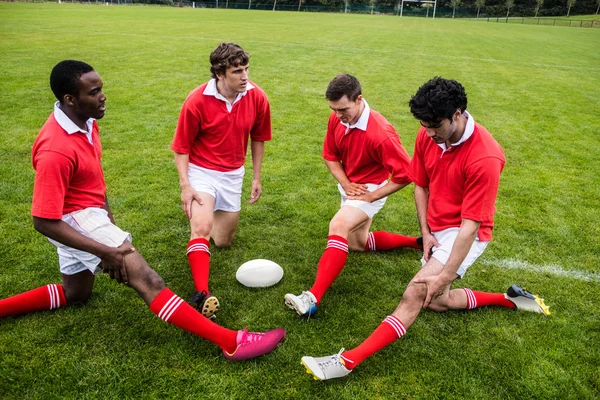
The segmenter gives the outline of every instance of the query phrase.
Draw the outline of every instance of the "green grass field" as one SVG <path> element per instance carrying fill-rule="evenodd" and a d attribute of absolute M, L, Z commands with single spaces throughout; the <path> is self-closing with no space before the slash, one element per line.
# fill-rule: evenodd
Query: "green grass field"
<path fill-rule="evenodd" d="M 251 78 L 267 92 L 272 106 L 274 140 L 268 144 L 263 170 L 263 196 L 257 204 L 243 207 L 240 227 L 233 248 L 212 251 L 211 289 L 224 305 L 217 321 L 228 327 L 264 330 L 283 325 L 288 331 L 287 341 L 273 354 L 244 364 L 226 361 L 216 346 L 166 324 L 155 317 L 133 291 L 99 275 L 92 299 L 84 306 L 0 320 L 0 399 L 59 398 L 371 399 L 376 398 L 591 399 L 600 397 L 600 269 L 598 265 L 600 208 L 600 52 L 600 30 L 379 16 L 80 5 L 0 3 L 0 254 L 0 299 L 60 280 L 54 247 L 33 229 L 29 215 L 32 191 L 31 144 L 55 102 L 47 81 L 52 66 L 64 58 L 80 59 L 92 64 L 104 79 L 108 111 L 100 122 L 109 199 L 118 224 L 134 234 L 134 244 L 174 291 L 186 299 L 194 290 L 185 254 L 189 226 L 180 208 L 177 175 L 169 148 L 181 104 L 190 90 L 209 79 L 208 54 L 221 41 L 236 41 L 251 53 Z M 316 319 L 302 320 L 283 306 L 283 294 L 307 289 L 314 279 L 317 262 L 325 246 L 329 220 L 339 207 L 339 195 L 320 155 L 329 110 L 323 95 L 328 82 L 337 72 L 351 72 L 361 80 L 366 100 L 393 123 L 411 155 L 418 126 L 406 104 L 420 85 L 435 75 L 458 79 L 468 89 L 470 113 L 498 139 L 507 156 L 498 199 L 494 241 L 457 287 L 500 292 L 517 282 L 545 298 L 554 314 L 551 318 L 494 308 L 442 314 L 423 312 L 406 336 L 368 360 L 346 379 L 315 383 L 299 364 L 302 355 L 322 356 L 356 346 L 395 308 L 409 279 L 418 271 L 420 255 L 416 250 L 350 255 L 345 270 L 325 297 Z M 410 187 L 391 197 L 372 228 L 414 234 L 419 233 Z M 286 275 L 276 287 L 260 290 L 245 289 L 234 280 L 237 266 L 252 258 L 270 258 L 283 266 Z M 244 199 L 248 199 L 249 185 L 246 181 Z"/>

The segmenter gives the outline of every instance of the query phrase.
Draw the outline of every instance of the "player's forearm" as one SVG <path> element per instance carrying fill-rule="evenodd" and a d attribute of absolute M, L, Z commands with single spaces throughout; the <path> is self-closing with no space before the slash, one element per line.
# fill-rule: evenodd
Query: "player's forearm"
<path fill-rule="evenodd" d="M 253 168 L 253 179 L 260 181 L 261 175 L 262 161 L 264 157 L 265 146 L 263 141 L 251 141 L 252 162 Z"/>
<path fill-rule="evenodd" d="M 388 196 L 400 190 L 409 184 L 408 183 L 400 184 L 389 181 L 385 185 L 376 190 L 372 192 L 371 196 L 372 195 L 374 199 L 373 201 L 376 201 L 380 199 Z"/>
<path fill-rule="evenodd" d="M 480 223 L 475 221 L 463 219 L 456 239 L 453 245 L 451 252 L 442 272 L 442 275 L 452 280 L 456 279 L 456 272 L 465 259 L 471 248 L 477 236 L 477 234 Z"/>
<path fill-rule="evenodd" d="M 111 248 L 83 235 L 61 220 L 47 219 L 45 218 L 33 217 L 34 228 L 43 235 L 67 246 L 93 254 L 101 258 L 110 251 Z"/>
<path fill-rule="evenodd" d="M 417 212 L 418 221 L 421 228 L 421 232 L 422 236 L 431 233 L 430 229 L 427 222 L 427 212 L 428 206 L 429 192 L 428 188 L 420 187 L 422 186 L 415 185 L 414 196 L 415 204 Z"/>
<path fill-rule="evenodd" d="M 343 187 L 349 183 L 351 183 L 344 171 L 341 163 L 337 161 L 333 161 L 325 160 L 325 162 L 329 170 L 332 175 Z"/>
<path fill-rule="evenodd" d="M 189 161 L 189 154 L 175 153 L 174 156 L 174 161 L 178 172 L 179 178 L 179 183 L 181 188 L 186 187 L 184 186 L 189 186 L 189 177 L 188 173 Z"/>

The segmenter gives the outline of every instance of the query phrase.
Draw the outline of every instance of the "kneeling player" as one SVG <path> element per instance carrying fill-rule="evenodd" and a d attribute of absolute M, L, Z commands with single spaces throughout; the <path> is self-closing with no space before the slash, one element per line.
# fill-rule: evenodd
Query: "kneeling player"
<path fill-rule="evenodd" d="M 314 314 L 324 294 L 345 266 L 349 249 L 357 251 L 383 251 L 401 247 L 422 248 L 420 239 L 382 231 L 369 232 L 373 217 L 384 205 L 388 196 L 409 184 L 408 171 L 410 159 L 392 125 L 379 113 L 371 109 L 362 95 L 360 83 L 355 77 L 347 74 L 340 74 L 331 81 L 325 93 L 331 110 L 323 151 L 323 157 L 328 168 L 337 181 L 342 203 L 340 209 L 330 222 L 327 246 L 319 262 L 316 279 L 312 287 L 299 295 L 285 294 L 285 304 L 302 316 L 310 316 Z"/>

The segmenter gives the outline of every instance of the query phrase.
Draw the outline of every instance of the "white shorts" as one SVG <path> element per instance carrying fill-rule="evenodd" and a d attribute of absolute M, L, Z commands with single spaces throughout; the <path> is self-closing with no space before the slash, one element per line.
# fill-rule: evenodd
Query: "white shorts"
<path fill-rule="evenodd" d="M 433 254 L 432 256 L 445 265 L 448 260 L 450 254 L 455 241 L 459 232 L 459 228 L 449 228 L 442 231 L 436 232 L 432 232 L 433 235 L 440 244 L 440 247 L 433 247 Z M 478 258 L 484 251 L 489 243 L 489 241 L 480 241 L 476 238 L 463 262 L 458 269 L 456 273 L 462 278 L 463 278 L 467 270 Z M 421 261 L 423 267 L 426 263 L 423 257 Z"/>
<path fill-rule="evenodd" d="M 89 208 L 64 215 L 61 219 L 83 235 L 103 244 L 112 247 L 118 247 L 126 241 L 131 241 L 131 236 L 128 232 L 124 232 L 110 221 L 107 211 L 101 208 Z M 99 266 L 101 259 L 93 254 L 67 246 L 52 239 L 48 238 L 49 241 L 56 246 L 59 258 L 60 272 L 66 275 L 72 275 L 87 270 L 95 274 L 102 272 L 102 270 Z"/>
<path fill-rule="evenodd" d="M 387 199 L 387 196 L 371 203 L 359 200 L 348 200 L 345 192 L 341 185 L 338 182 L 338 189 L 341 195 L 341 206 L 351 206 L 359 209 L 366 213 L 371 220 L 376 213 L 380 211 L 383 207 Z M 379 185 L 375 184 L 367 184 L 368 191 L 373 192 L 388 183 L 385 181 Z"/>
<path fill-rule="evenodd" d="M 188 175 L 191 187 L 198 192 L 206 193 L 215 198 L 215 202 L 214 211 L 220 210 L 228 212 L 239 212 L 241 209 L 241 200 L 243 179 L 245 170 L 243 166 L 233 171 L 221 172 L 200 167 L 190 163 L 188 169 Z"/>

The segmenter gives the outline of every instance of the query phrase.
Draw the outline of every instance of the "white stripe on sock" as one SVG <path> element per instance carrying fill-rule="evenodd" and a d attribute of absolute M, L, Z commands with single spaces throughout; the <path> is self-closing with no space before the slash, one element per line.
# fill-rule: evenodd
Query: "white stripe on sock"
<path fill-rule="evenodd" d="M 203 243 L 198 243 L 191 245 L 188 247 L 186 255 L 194 251 L 202 251 L 207 252 L 210 256 L 209 246 Z"/>
<path fill-rule="evenodd" d="M 387 323 L 396 331 L 398 338 L 402 337 L 406 332 L 406 328 L 404 326 L 401 322 L 401 321 L 396 318 L 392 316 L 389 316 L 385 318 L 383 322 Z"/>
<path fill-rule="evenodd" d="M 60 307 L 60 298 L 57 287 L 54 283 L 52 286 L 51 284 L 53 295 L 54 293 L 54 308 L 56 308 Z"/>
<path fill-rule="evenodd" d="M 467 296 L 468 304 L 468 309 L 473 309 L 477 307 L 477 303 L 476 298 L 474 294 L 471 289 L 465 288 L 463 288 Z"/>
<path fill-rule="evenodd" d="M 54 307 L 54 298 L 52 289 L 52 285 L 47 285 L 47 287 L 49 294 L 50 304 L 50 308 L 48 309 L 52 310 Z"/>
<path fill-rule="evenodd" d="M 166 316 L 164 320 L 167 322 L 168 322 L 172 315 L 178 308 L 183 301 L 183 299 L 179 298 L 178 297 L 178 301 L 175 303 L 174 304 L 167 316 Z"/>
<path fill-rule="evenodd" d="M 165 320 L 165 316 L 170 310 L 173 304 L 178 300 L 178 296 L 177 295 L 173 295 L 165 304 L 158 314 L 158 317 L 164 320 Z"/>
<path fill-rule="evenodd" d="M 346 252 L 348 252 L 348 244 L 340 241 L 334 240 L 329 240 L 326 248 L 336 248 Z"/>
<path fill-rule="evenodd" d="M 370 251 L 376 251 L 376 245 L 374 236 L 373 232 L 369 232 L 368 237 L 368 242 L 370 247 Z"/>

